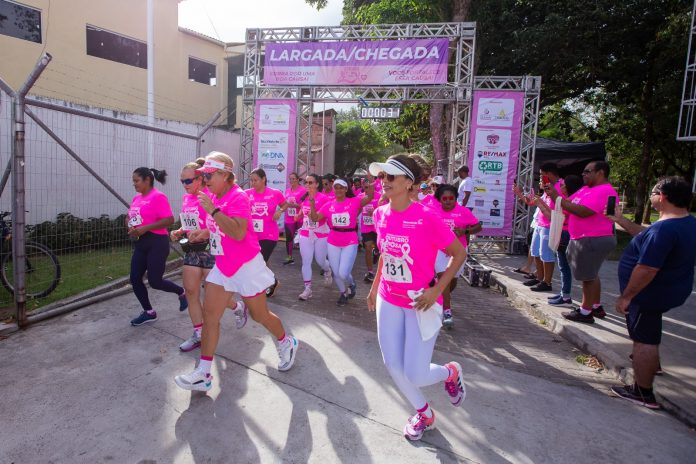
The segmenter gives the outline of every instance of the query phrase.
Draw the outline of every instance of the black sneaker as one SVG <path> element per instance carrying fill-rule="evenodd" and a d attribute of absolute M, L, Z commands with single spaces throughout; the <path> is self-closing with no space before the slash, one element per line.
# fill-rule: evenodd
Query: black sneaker
<path fill-rule="evenodd" d="M 283 265 L 285 265 L 294 264 L 295 262 L 294 258 L 289 256 L 288 256 L 283 263 Z"/>
<path fill-rule="evenodd" d="M 540 283 L 539 279 L 533 278 L 523 282 L 523 285 L 530 287 L 536 285 Z"/>
<path fill-rule="evenodd" d="M 157 315 L 155 311 L 153 315 L 147 312 L 148 311 L 143 311 L 142 313 L 130 321 L 132 326 L 138 326 L 146 323 L 153 322 L 157 320 Z"/>
<path fill-rule="evenodd" d="M 622 385 L 620 386 L 612 386 L 610 389 L 612 393 L 619 397 L 654 410 L 661 408 L 654 395 L 652 392 L 646 394 L 639 388 L 635 386 L 626 386 Z"/>
<path fill-rule="evenodd" d="M 370 272 L 369 272 L 365 274 L 364 278 L 364 282 L 367 283 L 372 283 L 374 280 L 374 273 Z"/>
<path fill-rule="evenodd" d="M 183 294 L 179 295 L 179 300 L 180 304 L 179 309 L 181 311 L 185 311 L 188 307 L 188 303 L 185 291 Z"/>
<path fill-rule="evenodd" d="M 606 313 L 602 305 L 601 305 L 596 308 L 592 308 L 592 314 L 593 316 L 598 318 L 603 319 L 606 317 Z"/>
<path fill-rule="evenodd" d="M 551 285 L 543 281 L 531 287 L 530 288 L 531 291 L 536 292 L 544 292 L 553 290 Z"/>
<path fill-rule="evenodd" d="M 356 295 L 356 284 L 354 283 L 349 286 L 349 293 L 348 297 L 349 299 L 353 299 Z"/>
<path fill-rule="evenodd" d="M 279 283 L 276 279 L 273 285 L 270 286 L 266 291 L 266 296 L 270 298 L 271 297 L 273 296 L 276 290 L 279 285 Z"/>
<path fill-rule="evenodd" d="M 569 311 L 562 314 L 565 319 L 575 322 L 585 323 L 592 324 L 594 323 L 594 317 L 591 315 L 593 314 L 585 315 L 582 314 L 579 308 Z"/>
<path fill-rule="evenodd" d="M 348 302 L 348 298 L 346 295 L 342 293 L 339 298 L 337 302 L 337 305 L 340 306 L 345 306 Z"/>

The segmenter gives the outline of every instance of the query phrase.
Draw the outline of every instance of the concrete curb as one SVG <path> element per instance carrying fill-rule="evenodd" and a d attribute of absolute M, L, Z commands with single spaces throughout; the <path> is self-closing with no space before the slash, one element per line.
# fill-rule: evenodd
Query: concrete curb
<path fill-rule="evenodd" d="M 506 276 L 494 272 L 491 277 L 491 287 L 499 291 L 511 301 L 515 308 L 522 309 L 538 320 L 543 321 L 542 325 L 552 332 L 559 335 L 580 349 L 596 357 L 603 363 L 606 369 L 615 375 L 617 379 L 627 384 L 633 383 L 633 373 L 631 364 L 627 356 L 609 348 L 609 344 L 596 335 L 588 333 L 582 329 L 582 325 L 569 322 L 563 317 L 557 308 L 542 304 L 528 298 L 527 291 L 519 288 L 519 282 Z M 664 409 L 691 427 L 696 427 L 696 413 L 685 410 L 668 398 L 660 394 L 658 389 L 656 396 Z"/>

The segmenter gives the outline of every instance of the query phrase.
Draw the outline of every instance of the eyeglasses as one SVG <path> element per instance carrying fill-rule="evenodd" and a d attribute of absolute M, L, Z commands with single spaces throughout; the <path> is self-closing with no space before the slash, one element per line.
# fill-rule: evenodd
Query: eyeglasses
<path fill-rule="evenodd" d="M 192 178 L 182 179 L 180 179 L 180 180 L 183 185 L 191 185 L 194 181 L 195 180 L 201 176 L 196 176 Z"/>
<path fill-rule="evenodd" d="M 595 170 L 586 169 L 582 171 L 582 175 L 585 175 L 595 172 Z"/>
<path fill-rule="evenodd" d="M 306 185 L 312 185 L 316 183 L 313 181 L 308 180 L 306 181 L 305 182 Z"/>
<path fill-rule="evenodd" d="M 209 181 L 212 177 L 217 171 L 211 173 L 205 172 L 207 173 L 202 173 L 201 177 L 202 176 L 204 180 Z"/>
<path fill-rule="evenodd" d="M 389 182 L 393 182 L 395 180 L 396 176 L 391 174 L 387 174 L 383 172 L 381 172 L 378 176 L 379 179 L 384 179 L 386 178 Z"/>
<path fill-rule="evenodd" d="M 441 201 L 451 201 L 455 200 L 455 196 L 443 196 L 439 199 L 441 199 Z"/>

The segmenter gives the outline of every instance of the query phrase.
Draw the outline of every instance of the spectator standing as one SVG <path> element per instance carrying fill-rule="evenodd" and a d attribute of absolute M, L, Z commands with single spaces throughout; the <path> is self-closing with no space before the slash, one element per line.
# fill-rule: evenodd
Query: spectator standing
<path fill-rule="evenodd" d="M 679 177 L 667 177 L 657 182 L 650 195 L 651 206 L 659 212 L 659 220 L 646 229 L 624 218 L 619 209 L 610 219 L 617 223 L 634 237 L 626 248 L 619 262 L 618 273 L 621 296 L 616 301 L 616 310 L 625 316 L 629 335 L 633 342 L 632 358 L 635 382 L 632 386 L 614 386 L 610 389 L 617 396 L 652 409 L 660 408 L 653 393 L 653 379 L 660 366 L 659 355 L 662 327 L 662 314 L 683 304 L 692 292 L 696 259 L 696 219 L 687 212 L 692 196 L 689 183 Z"/>
<path fill-rule="evenodd" d="M 582 173 L 584 186 L 568 199 L 561 199 L 557 191 L 549 184 L 545 186 L 545 191 L 555 201 L 560 200 L 562 208 L 569 213 L 569 227 L 570 241 L 567 251 L 568 258 L 572 273 L 576 280 L 582 281 L 582 299 L 581 306 L 563 314 L 566 319 L 576 322 L 587 323 L 594 323 L 594 317 L 604 318 L 606 314 L 600 302 L 601 290 L 601 283 L 598 277 L 599 269 L 608 255 L 616 246 L 616 238 L 614 232 L 614 223 L 603 214 L 609 197 L 619 197 L 616 191 L 609 182 L 609 165 L 604 161 L 595 161 L 589 163 Z"/>
<path fill-rule="evenodd" d="M 470 198 L 473 187 L 473 181 L 471 177 L 469 177 L 469 170 L 468 166 L 463 166 L 458 169 L 458 174 L 461 179 L 458 188 L 458 203 L 466 207 Z"/>

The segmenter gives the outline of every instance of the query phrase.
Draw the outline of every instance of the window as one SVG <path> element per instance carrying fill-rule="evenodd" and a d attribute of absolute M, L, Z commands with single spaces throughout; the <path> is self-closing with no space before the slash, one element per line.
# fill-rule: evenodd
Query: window
<path fill-rule="evenodd" d="M 41 22 L 41 11 L 34 8 L 29 7 L 13 2 L 5 0 L 0 0 L 0 34 L 37 43 L 42 43 Z"/>
<path fill-rule="evenodd" d="M 189 57 L 189 61 L 188 70 L 189 80 L 212 86 L 216 86 L 216 65 L 191 57 Z"/>
<path fill-rule="evenodd" d="M 141 41 L 130 38 L 89 25 L 86 26 L 86 50 L 87 54 L 93 56 L 117 62 L 124 64 L 147 69 L 147 46 L 146 42 Z"/>

